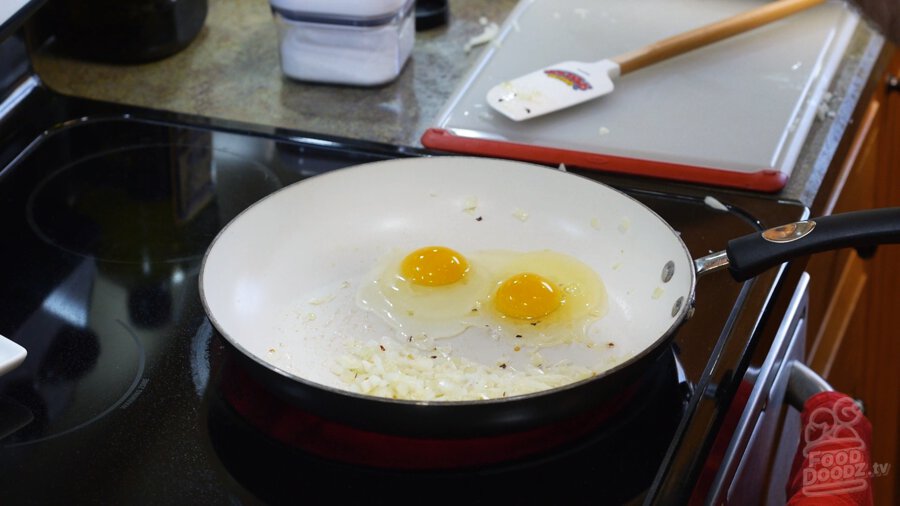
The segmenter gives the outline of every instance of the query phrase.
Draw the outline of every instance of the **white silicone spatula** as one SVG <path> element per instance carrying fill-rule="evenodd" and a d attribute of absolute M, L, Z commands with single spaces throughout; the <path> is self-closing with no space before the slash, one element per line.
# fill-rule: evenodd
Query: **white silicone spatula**
<path fill-rule="evenodd" d="M 824 0 L 778 0 L 746 12 L 657 42 L 613 58 L 594 62 L 565 61 L 494 86 L 487 94 L 487 101 L 493 108 L 515 121 L 530 119 L 573 106 L 613 92 L 615 79 L 625 74 L 755 28 L 824 2 Z"/>
<path fill-rule="evenodd" d="M 27 354 L 26 350 L 16 343 L 0 335 L 0 376 L 10 371 L 18 366 L 25 358 Z"/>

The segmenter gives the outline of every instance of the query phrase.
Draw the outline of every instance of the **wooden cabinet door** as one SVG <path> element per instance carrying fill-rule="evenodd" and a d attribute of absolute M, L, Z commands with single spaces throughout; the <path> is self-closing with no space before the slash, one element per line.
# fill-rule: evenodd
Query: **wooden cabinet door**
<path fill-rule="evenodd" d="M 853 250 L 835 252 L 814 257 L 807 266 L 811 276 L 810 323 L 807 363 L 826 378 L 835 388 L 862 401 L 873 428 L 872 462 L 891 466 L 886 476 L 875 476 L 872 480 L 876 504 L 893 505 L 899 499 L 897 485 L 900 462 L 900 329 L 900 245 L 880 246 L 870 258 L 862 258 Z M 900 206 L 900 91 L 888 83 L 892 76 L 900 76 L 900 54 L 896 51 L 887 71 L 867 105 L 845 159 L 838 164 L 840 172 L 833 197 L 833 212 L 879 207 Z"/>

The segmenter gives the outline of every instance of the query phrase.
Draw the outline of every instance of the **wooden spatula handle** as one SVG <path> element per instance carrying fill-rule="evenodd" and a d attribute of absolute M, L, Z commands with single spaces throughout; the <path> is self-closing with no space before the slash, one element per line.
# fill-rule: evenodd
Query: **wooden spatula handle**
<path fill-rule="evenodd" d="M 625 74 L 664 60 L 755 28 L 824 2 L 826 0 L 778 0 L 746 12 L 657 42 L 611 59 L 620 65 L 620 74 Z"/>

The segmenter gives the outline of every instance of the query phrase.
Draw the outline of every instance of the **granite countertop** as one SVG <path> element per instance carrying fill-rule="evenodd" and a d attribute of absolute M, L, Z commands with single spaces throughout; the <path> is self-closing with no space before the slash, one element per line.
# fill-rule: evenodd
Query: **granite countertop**
<path fill-rule="evenodd" d="M 283 77 L 279 62 L 276 29 L 267 0 L 209 0 L 209 13 L 204 27 L 195 41 L 184 50 L 161 61 L 137 65 L 113 65 L 80 61 L 57 55 L 50 48 L 39 49 L 33 56 L 34 68 L 48 86 L 61 93 L 101 100 L 348 138 L 419 147 L 421 134 L 430 126 L 470 66 L 477 60 L 480 49 L 466 50 L 466 41 L 482 33 L 487 22 L 500 24 L 518 2 L 514 0 L 449 0 L 451 19 L 447 25 L 417 33 L 413 55 L 398 78 L 386 86 L 363 88 L 303 83 Z M 815 122 L 789 182 L 776 198 L 796 200 L 810 206 L 820 188 L 837 146 L 884 47 L 883 39 L 861 22 L 829 91 L 828 112 Z"/>
<path fill-rule="evenodd" d="M 37 72 L 50 87 L 65 94 L 232 120 L 409 146 L 419 145 L 419 138 L 465 72 L 478 56 L 478 50 L 465 51 L 465 41 L 483 32 L 482 20 L 501 23 L 517 0 L 450 0 L 451 22 L 442 27 L 416 33 L 414 53 L 395 82 L 380 87 L 362 88 L 302 83 L 282 76 L 278 53 L 278 38 L 268 0 L 209 0 L 209 9 L 205 26 L 193 43 L 181 52 L 160 61 L 138 65 L 111 65 L 72 60 L 45 50 L 34 55 L 34 65 Z"/>

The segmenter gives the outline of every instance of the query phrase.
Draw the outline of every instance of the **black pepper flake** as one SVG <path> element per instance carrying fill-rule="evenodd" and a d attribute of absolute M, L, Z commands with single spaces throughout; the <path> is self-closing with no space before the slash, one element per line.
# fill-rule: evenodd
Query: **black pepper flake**
<path fill-rule="evenodd" d="M 411 343 L 412 341 L 413 343 L 413 336 L 411 335 L 409 336 L 408 337 L 407 341 Z"/>
<path fill-rule="evenodd" d="M 483 217 L 482 216 L 478 216 L 475 220 L 479 222 L 483 220 Z"/>
<path fill-rule="evenodd" d="M 431 355 L 430 357 L 431 359 L 435 359 L 438 357 L 435 355 Z"/>
<path fill-rule="evenodd" d="M 515 337 L 517 338 L 521 338 L 524 336 L 521 334 L 516 334 Z"/>
<path fill-rule="evenodd" d="M 499 366 L 501 369 L 505 369 L 507 368 L 507 364 L 506 363 L 503 363 L 499 364 Z"/>
<path fill-rule="evenodd" d="M 471 312 L 478 312 L 478 308 L 473 308 L 472 307 Z"/>
<path fill-rule="evenodd" d="M 613 342 L 609 342 L 608 344 L 607 342 L 607 346 L 610 348 L 615 347 L 615 344 Z"/>
<path fill-rule="evenodd" d="M 538 325 L 539 322 L 531 322 L 530 325 L 534 326 Z"/>
<path fill-rule="evenodd" d="M 383 345 L 379 345 L 380 350 L 382 351 L 386 351 L 386 349 Z"/>

